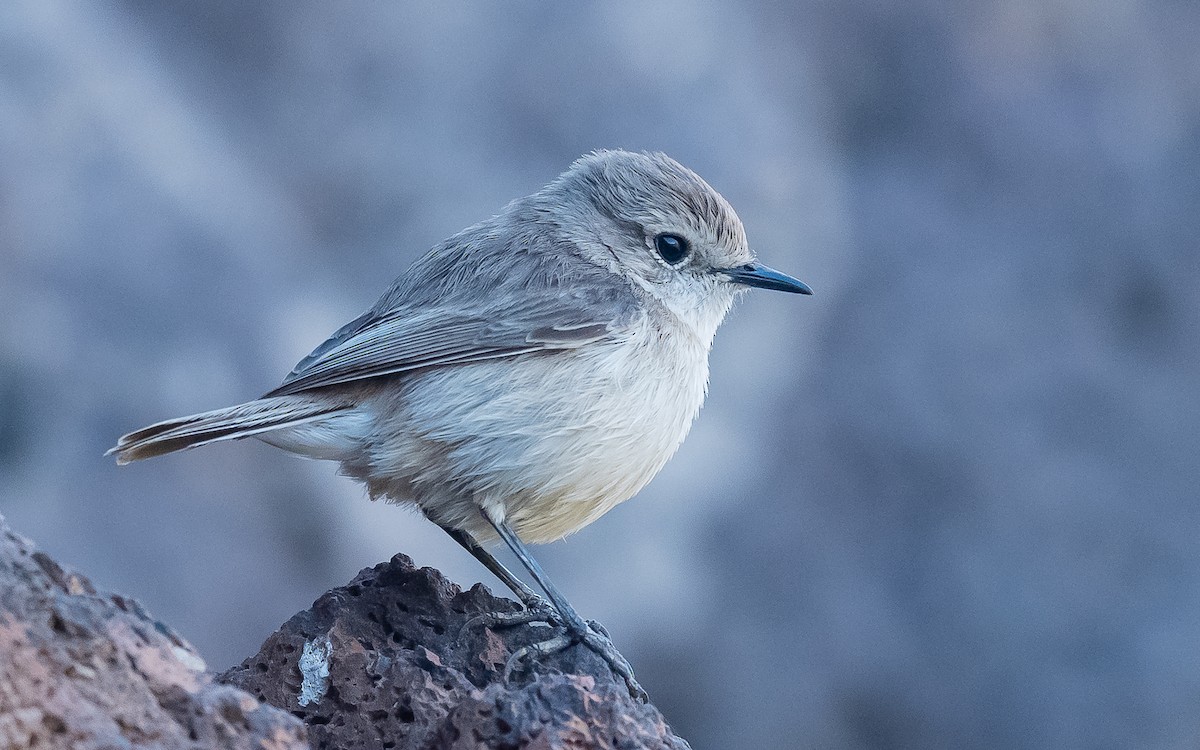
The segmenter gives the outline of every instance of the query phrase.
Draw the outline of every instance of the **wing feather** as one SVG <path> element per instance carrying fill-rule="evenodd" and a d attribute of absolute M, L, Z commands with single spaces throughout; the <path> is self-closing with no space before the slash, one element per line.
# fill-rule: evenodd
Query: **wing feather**
<path fill-rule="evenodd" d="M 341 328 L 303 360 L 269 396 L 287 395 L 327 386 L 424 369 L 541 352 L 572 349 L 623 333 L 644 310 L 639 292 L 607 270 L 582 259 L 575 244 L 561 240 L 545 227 L 535 234 L 496 227 L 505 220 L 503 214 L 469 228 L 430 251 L 394 283 L 371 310 Z M 540 227 L 536 216 L 517 223 L 517 228 Z"/>
<path fill-rule="evenodd" d="M 501 311 L 484 311 L 485 315 L 466 315 L 449 311 L 441 306 L 420 311 L 402 310 L 365 320 L 361 318 L 342 329 L 303 360 L 281 385 L 265 396 L 280 396 L 342 383 L 424 369 L 553 350 L 570 350 L 617 334 L 629 324 L 631 306 L 610 301 L 601 304 L 567 305 L 557 298 L 548 298 L 540 304 L 522 305 L 521 309 Z"/>

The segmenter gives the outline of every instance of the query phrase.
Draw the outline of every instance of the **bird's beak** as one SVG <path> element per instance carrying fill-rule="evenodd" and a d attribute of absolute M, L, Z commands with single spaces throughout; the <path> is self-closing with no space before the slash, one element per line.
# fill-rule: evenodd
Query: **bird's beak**
<path fill-rule="evenodd" d="M 750 263 L 740 266 L 718 270 L 717 273 L 725 276 L 731 282 L 747 286 L 807 295 L 812 295 L 812 291 L 807 285 L 797 279 L 757 263 Z"/>

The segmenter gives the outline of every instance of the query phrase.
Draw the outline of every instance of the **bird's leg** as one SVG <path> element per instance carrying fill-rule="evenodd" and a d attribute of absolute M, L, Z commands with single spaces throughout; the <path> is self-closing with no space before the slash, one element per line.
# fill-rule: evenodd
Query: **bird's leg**
<path fill-rule="evenodd" d="M 558 614 L 552 605 L 547 602 L 484 548 L 467 532 L 447 526 L 439 526 L 509 588 L 521 601 L 526 610 L 516 613 L 491 613 L 474 617 L 464 625 L 463 629 L 476 626 L 495 627 L 513 626 L 533 622 L 546 622 L 550 624 L 558 624 Z"/>
<path fill-rule="evenodd" d="M 568 633 L 545 642 L 523 647 L 513 654 L 506 666 L 506 678 L 525 657 L 535 658 L 559 652 L 575 643 L 581 643 L 605 660 L 614 673 L 623 679 L 631 696 L 642 702 L 648 702 L 648 695 L 636 680 L 628 662 L 617 650 L 602 628 L 589 626 L 551 582 L 545 572 L 503 518 L 483 508 L 482 513 L 540 586 L 550 598 Z"/>

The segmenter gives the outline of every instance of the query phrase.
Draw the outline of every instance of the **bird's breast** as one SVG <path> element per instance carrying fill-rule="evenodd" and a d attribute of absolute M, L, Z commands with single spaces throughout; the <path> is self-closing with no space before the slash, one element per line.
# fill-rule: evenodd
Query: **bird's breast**
<path fill-rule="evenodd" d="M 404 486 L 432 517 L 439 507 L 455 506 L 455 515 L 470 515 L 459 506 L 466 500 L 502 505 L 513 528 L 528 542 L 551 541 L 581 528 L 640 490 L 662 467 L 680 445 L 704 399 L 707 383 L 707 346 L 690 334 L 659 328 L 646 321 L 622 337 L 573 350 L 475 364 L 431 372 L 412 384 L 388 422 L 406 425 L 375 466 L 385 474 L 405 477 Z M 475 528 L 473 532 L 488 538 L 488 528 Z"/>
<path fill-rule="evenodd" d="M 537 448 L 545 462 L 533 473 L 542 475 L 536 487 L 517 495 L 509 512 L 519 532 L 535 541 L 555 539 L 585 526 L 637 492 L 662 468 L 684 439 L 704 399 L 707 385 L 707 349 L 692 337 L 673 336 L 671 332 L 647 325 L 626 338 L 573 354 L 569 370 L 547 377 L 547 383 L 555 383 L 553 414 L 544 424 L 553 424 Z"/>

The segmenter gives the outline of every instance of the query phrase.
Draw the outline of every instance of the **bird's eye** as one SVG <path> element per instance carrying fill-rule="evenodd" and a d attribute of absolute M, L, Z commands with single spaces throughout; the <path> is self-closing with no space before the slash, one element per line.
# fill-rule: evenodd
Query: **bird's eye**
<path fill-rule="evenodd" d="M 656 236 L 654 240 L 657 253 L 668 265 L 677 265 L 687 258 L 690 252 L 690 246 L 686 239 L 678 235 L 669 233 L 663 233 Z"/>

